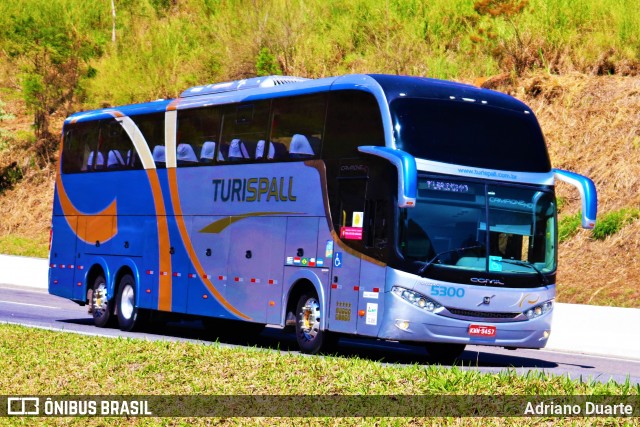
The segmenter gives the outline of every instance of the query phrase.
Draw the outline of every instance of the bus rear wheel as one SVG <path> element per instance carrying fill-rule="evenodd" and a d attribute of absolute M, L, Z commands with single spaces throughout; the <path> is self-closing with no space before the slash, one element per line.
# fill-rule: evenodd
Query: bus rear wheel
<path fill-rule="evenodd" d="M 461 355 L 466 346 L 465 344 L 445 343 L 426 343 L 425 346 L 431 360 L 438 363 L 449 364 L 455 363 Z"/>
<path fill-rule="evenodd" d="M 303 353 L 312 354 L 316 354 L 333 350 L 337 340 L 336 336 L 325 330 L 321 330 L 322 312 L 318 298 L 315 292 L 305 292 L 299 298 L 296 311 L 296 327 L 295 325 L 297 343 Z"/>
<path fill-rule="evenodd" d="M 113 322 L 113 309 L 107 293 L 107 288 L 106 281 L 103 275 L 98 275 L 94 282 L 90 300 L 90 310 L 92 314 L 95 326 L 103 328 L 111 326 Z"/>
<path fill-rule="evenodd" d="M 130 274 L 127 274 L 122 277 L 119 284 L 117 317 L 119 326 L 122 331 L 131 331 L 137 328 L 141 322 L 140 315 L 141 313 L 136 304 L 136 290 L 135 281 Z"/>

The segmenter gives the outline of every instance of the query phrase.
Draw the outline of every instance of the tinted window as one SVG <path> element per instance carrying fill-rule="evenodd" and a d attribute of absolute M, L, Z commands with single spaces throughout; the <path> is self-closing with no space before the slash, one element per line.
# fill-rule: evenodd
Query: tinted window
<path fill-rule="evenodd" d="M 268 160 L 299 159 L 317 158 L 320 154 L 323 134 L 326 105 L 326 94 L 311 95 L 274 99 L 273 104 L 272 125 L 269 151 L 264 150 L 263 157 Z"/>
<path fill-rule="evenodd" d="M 177 150 L 177 167 L 210 164 L 214 162 L 215 158 L 215 152 L 220 139 L 221 121 L 221 107 L 209 107 L 203 108 L 184 110 L 178 111 Z"/>
<path fill-rule="evenodd" d="M 153 158 L 157 168 L 164 168 L 166 165 L 166 158 L 164 150 L 164 128 L 165 122 L 164 117 L 164 113 L 156 113 L 154 114 L 131 116 L 131 118 L 140 130 L 148 145 L 153 156 Z M 134 160 L 139 163 L 138 159 Z"/>
<path fill-rule="evenodd" d="M 382 121 L 379 107 L 375 98 L 372 94 L 360 91 L 343 91 L 331 92 L 328 107 L 325 139 L 323 151 L 323 158 L 333 159 L 358 156 L 357 146 L 365 145 L 385 146 Z"/>
<path fill-rule="evenodd" d="M 136 169 L 141 168 L 140 162 L 136 162 L 135 149 L 128 135 L 120 123 L 114 119 L 107 119 L 68 125 L 65 130 L 65 136 L 62 160 L 62 169 L 64 173 L 113 170 Z"/>
<path fill-rule="evenodd" d="M 244 103 L 225 107 L 222 122 L 222 134 L 220 140 L 219 154 L 218 161 L 224 162 L 253 161 L 256 157 L 256 152 L 260 141 L 266 141 L 268 135 L 270 102 L 268 101 L 259 101 L 261 102 Z"/>
<path fill-rule="evenodd" d="M 516 171 L 545 172 L 550 171 L 550 164 L 543 135 L 533 114 L 507 109 L 503 109 L 464 102 L 412 98 L 410 99 L 397 99 L 391 103 L 391 110 L 397 147 L 410 153 L 416 157 L 436 161 L 484 168 Z"/>

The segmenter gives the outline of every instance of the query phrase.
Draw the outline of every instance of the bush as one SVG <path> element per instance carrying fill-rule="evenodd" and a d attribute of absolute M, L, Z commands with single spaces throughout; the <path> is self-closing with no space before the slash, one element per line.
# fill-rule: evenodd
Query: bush
<path fill-rule="evenodd" d="M 592 232 L 592 237 L 597 240 L 604 240 L 605 238 L 614 234 L 621 230 L 624 226 L 629 224 L 640 217 L 640 209 L 630 209 L 624 208 L 617 211 L 609 212 L 602 215 L 598 220 L 595 227 Z"/>
<path fill-rule="evenodd" d="M 582 214 L 578 213 L 573 215 L 563 217 L 559 220 L 558 229 L 558 238 L 560 243 L 564 242 L 576 234 L 581 225 L 581 215 Z"/>

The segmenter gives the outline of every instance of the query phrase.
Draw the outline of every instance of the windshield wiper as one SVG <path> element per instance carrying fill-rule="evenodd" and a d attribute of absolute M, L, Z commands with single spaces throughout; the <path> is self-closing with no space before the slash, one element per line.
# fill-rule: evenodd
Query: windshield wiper
<path fill-rule="evenodd" d="M 475 249 L 481 249 L 484 247 L 481 245 L 476 245 L 474 246 L 462 247 L 455 249 L 444 251 L 437 254 L 430 260 L 423 265 L 418 271 L 418 274 L 422 275 L 431 265 L 443 255 L 450 253 L 460 253 Z"/>
<path fill-rule="evenodd" d="M 508 259 L 502 259 L 499 261 L 506 263 L 515 265 L 528 267 L 534 270 L 538 275 L 541 279 L 545 285 L 549 285 L 549 283 L 547 277 L 532 263 L 527 261 Z"/>

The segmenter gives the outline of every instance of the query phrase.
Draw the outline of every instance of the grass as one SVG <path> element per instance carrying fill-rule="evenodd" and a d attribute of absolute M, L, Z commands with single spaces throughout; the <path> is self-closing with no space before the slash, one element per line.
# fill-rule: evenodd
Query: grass
<path fill-rule="evenodd" d="M 5 395 L 236 395 L 434 395 L 449 394 L 494 396 L 503 395 L 551 396 L 558 395 L 640 395 L 640 386 L 627 383 L 585 381 L 533 371 L 521 376 L 512 369 L 495 374 L 486 374 L 475 371 L 429 365 L 396 366 L 352 357 L 310 357 L 280 352 L 239 347 L 232 348 L 186 342 L 150 341 L 133 339 L 94 337 L 36 329 L 13 325 L 0 325 L 0 394 Z M 242 424 L 247 419 L 187 419 L 171 421 L 164 419 L 104 419 L 71 418 L 37 420 L 52 424 L 101 425 L 163 424 L 167 425 L 198 424 Z M 452 419 L 356 419 L 305 419 L 303 423 L 335 424 L 337 420 L 352 425 L 444 424 Z M 456 425 L 492 425 L 492 419 L 470 418 L 456 421 Z M 300 420 L 280 418 L 269 421 L 298 426 Z M 574 425 L 579 419 L 569 420 L 553 419 L 561 425 Z M 604 422 L 622 425 L 624 420 L 602 418 Z M 524 425 L 533 425 L 537 420 L 533 419 L 518 419 Z M 15 424 L 6 418 L 0 418 L 0 424 Z M 30 424 L 37 419 L 25 419 Z"/>
<path fill-rule="evenodd" d="M 634 208 L 624 208 L 622 209 L 605 213 L 599 217 L 595 227 L 592 232 L 593 239 L 603 240 L 607 237 L 615 234 L 621 230 L 625 226 L 640 218 L 640 209 Z"/>
<path fill-rule="evenodd" d="M 578 211 L 578 213 L 560 218 L 559 217 L 558 230 L 558 239 L 560 243 L 565 241 L 572 237 L 577 233 L 581 226 L 581 215 Z"/>
<path fill-rule="evenodd" d="M 5 254 L 21 256 L 44 258 L 48 258 L 48 243 L 37 241 L 31 239 L 9 234 L 9 235 L 0 236 L 0 253 Z"/>

